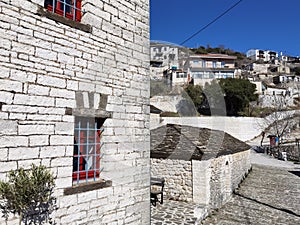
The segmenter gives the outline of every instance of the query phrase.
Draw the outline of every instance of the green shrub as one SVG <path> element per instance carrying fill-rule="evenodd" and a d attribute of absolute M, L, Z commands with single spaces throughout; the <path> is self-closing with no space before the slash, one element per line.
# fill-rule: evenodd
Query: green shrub
<path fill-rule="evenodd" d="M 51 172 L 46 167 L 41 165 L 39 166 L 32 164 L 31 169 L 27 170 L 22 168 L 8 172 L 8 182 L 0 181 L 0 208 L 5 218 L 7 219 L 10 213 L 19 215 L 19 224 L 23 222 L 26 224 L 41 224 L 46 221 L 51 222 L 50 214 L 56 208 L 56 199 L 52 196 L 55 183 L 55 179 Z"/>

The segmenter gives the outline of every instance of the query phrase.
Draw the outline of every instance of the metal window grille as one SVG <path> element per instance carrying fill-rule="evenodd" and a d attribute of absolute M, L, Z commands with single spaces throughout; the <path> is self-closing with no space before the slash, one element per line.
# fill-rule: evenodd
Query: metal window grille
<path fill-rule="evenodd" d="M 74 146 L 73 163 L 73 184 L 78 184 L 84 182 L 95 181 L 100 177 L 101 167 L 100 169 L 101 147 L 101 136 L 104 130 L 101 127 L 102 124 L 100 119 L 94 118 L 76 117 L 75 120 Z"/>
<path fill-rule="evenodd" d="M 45 0 L 45 6 L 48 10 L 53 12 L 54 13 L 61 15 L 67 18 L 71 19 L 75 21 L 79 21 L 80 23 L 82 11 L 81 8 L 81 0 Z"/>

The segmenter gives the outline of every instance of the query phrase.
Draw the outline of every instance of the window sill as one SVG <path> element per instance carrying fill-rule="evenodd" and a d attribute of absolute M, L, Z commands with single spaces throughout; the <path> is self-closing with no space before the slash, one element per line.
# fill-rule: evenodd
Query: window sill
<path fill-rule="evenodd" d="M 99 181 L 88 183 L 79 184 L 78 186 L 74 186 L 69 188 L 64 189 L 64 195 L 71 195 L 85 192 L 90 191 L 91 191 L 108 187 L 111 187 L 112 185 L 112 181 L 106 180 L 108 181 L 102 180 Z"/>
<path fill-rule="evenodd" d="M 48 10 L 40 6 L 39 5 L 37 12 L 38 15 L 43 16 L 47 18 L 51 19 L 55 21 L 63 24 L 80 30 L 88 33 L 92 33 L 92 27 L 89 25 L 80 23 L 80 22 L 72 20 L 55 13 L 51 12 Z"/>

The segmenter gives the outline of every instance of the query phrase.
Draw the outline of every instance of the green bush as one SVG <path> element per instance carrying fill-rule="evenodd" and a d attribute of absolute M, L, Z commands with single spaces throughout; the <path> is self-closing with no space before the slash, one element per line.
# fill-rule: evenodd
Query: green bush
<path fill-rule="evenodd" d="M 56 199 L 52 196 L 55 183 L 55 179 L 51 172 L 46 167 L 41 165 L 39 166 L 32 164 L 31 169 L 27 170 L 22 168 L 8 172 L 8 182 L 0 181 L 0 208 L 5 218 L 7 219 L 10 213 L 19 215 L 19 224 L 23 222 L 26 224 L 41 224 L 47 221 L 51 223 L 52 222 L 50 216 L 51 212 L 55 209 Z"/>

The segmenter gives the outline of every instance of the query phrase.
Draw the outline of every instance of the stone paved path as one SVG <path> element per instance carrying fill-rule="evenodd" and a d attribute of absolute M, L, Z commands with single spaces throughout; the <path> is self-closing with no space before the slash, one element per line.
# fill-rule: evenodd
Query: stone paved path
<path fill-rule="evenodd" d="M 181 225 L 195 224 L 195 218 L 193 217 L 196 204 L 182 202 L 167 200 L 166 199 L 162 206 L 158 202 L 156 207 L 152 206 L 151 207 L 151 224 L 154 225 L 163 225 L 167 224 L 176 225 L 180 224 Z"/>
<path fill-rule="evenodd" d="M 202 222 L 203 225 L 293 225 L 300 225 L 300 165 L 296 165 L 290 162 L 280 161 L 264 154 L 258 154 L 253 151 L 251 155 L 251 161 L 253 164 L 253 169 L 229 202 Z M 198 206 L 194 204 L 166 200 L 163 205 L 158 204 L 157 207 L 151 207 L 151 224 L 158 225 L 173 224 L 171 225 L 195 224 L 194 209 Z"/>
<path fill-rule="evenodd" d="M 202 222 L 202 224 L 207 225 L 266 225 L 270 224 L 275 225 L 296 225 L 300 224 L 300 168 L 299 170 L 258 165 L 254 165 L 252 171 L 238 189 L 230 201 L 212 215 Z"/>

